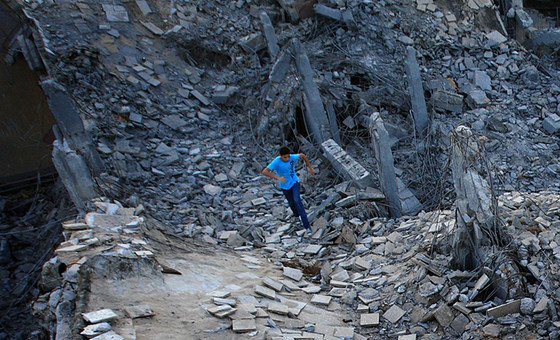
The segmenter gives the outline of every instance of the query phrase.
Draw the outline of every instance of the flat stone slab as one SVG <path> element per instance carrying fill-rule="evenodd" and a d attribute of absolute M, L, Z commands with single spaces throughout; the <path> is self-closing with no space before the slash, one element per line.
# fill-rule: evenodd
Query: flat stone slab
<path fill-rule="evenodd" d="M 86 223 L 93 228 L 97 227 L 100 228 L 106 228 L 123 227 L 129 225 L 132 223 L 139 223 L 144 220 L 137 216 L 111 215 L 96 213 L 87 213 L 85 219 Z"/>
<path fill-rule="evenodd" d="M 102 4 L 102 7 L 105 13 L 106 13 L 106 17 L 109 22 L 129 22 L 129 19 L 128 14 L 125 7 L 118 5 L 106 4 Z"/>
<path fill-rule="evenodd" d="M 332 299 L 332 298 L 333 297 L 324 295 L 318 294 L 317 294 L 312 297 L 311 302 L 315 304 L 328 306 Z"/>
<path fill-rule="evenodd" d="M 86 313 L 82 313 L 84 320 L 90 323 L 94 324 L 102 322 L 105 322 L 117 319 L 119 317 L 118 316 L 115 312 L 110 309 L 103 309 L 97 311 Z"/>
<path fill-rule="evenodd" d="M 77 252 L 82 251 L 88 248 L 88 245 L 80 244 L 78 245 L 74 245 L 66 247 L 61 248 L 57 248 L 55 251 L 55 253 L 75 252 Z"/>
<path fill-rule="evenodd" d="M 255 288 L 255 293 L 257 294 L 268 298 L 274 300 L 276 299 L 276 294 L 274 290 L 258 285 Z"/>
<path fill-rule="evenodd" d="M 90 229 L 90 227 L 85 223 L 65 223 L 64 222 L 63 227 L 65 230 L 81 230 Z"/>
<path fill-rule="evenodd" d="M 148 317 L 154 316 L 155 314 L 149 305 L 137 305 L 137 306 L 133 306 L 127 307 L 124 308 L 126 312 L 131 319 L 139 318 Z"/>
<path fill-rule="evenodd" d="M 323 248 L 321 245 L 311 244 L 305 248 L 303 252 L 306 254 L 310 254 L 314 255 L 318 254 L 321 249 Z"/>
<path fill-rule="evenodd" d="M 207 295 L 209 295 L 213 297 L 220 298 L 224 298 L 228 297 L 231 293 L 230 291 L 224 290 L 217 290 L 212 292 L 211 292 Z"/>
<path fill-rule="evenodd" d="M 241 333 L 255 331 L 256 329 L 256 323 L 254 319 L 243 319 L 239 320 L 233 320 L 232 323 L 232 327 L 234 332 Z"/>
<path fill-rule="evenodd" d="M 360 317 L 360 326 L 365 327 L 369 327 L 379 325 L 380 316 L 379 313 L 367 313 L 365 314 L 361 314 Z"/>
<path fill-rule="evenodd" d="M 267 309 L 270 312 L 282 315 L 287 315 L 289 312 L 289 307 L 281 303 L 275 302 L 270 302 Z"/>
<path fill-rule="evenodd" d="M 417 337 L 416 334 L 408 334 L 406 335 L 400 335 L 398 338 L 398 340 L 416 340 Z"/>
<path fill-rule="evenodd" d="M 299 281 L 301 280 L 303 276 L 303 272 L 301 270 L 289 267 L 283 267 L 283 275 L 295 281 Z"/>
<path fill-rule="evenodd" d="M 267 276 L 264 280 L 263 278 L 263 284 L 268 287 L 271 288 L 277 292 L 280 292 L 282 289 L 284 285 L 281 283 L 268 277 Z"/>
<path fill-rule="evenodd" d="M 521 300 L 516 300 L 511 302 L 504 304 L 491 308 L 486 311 L 487 315 L 496 318 L 504 316 L 511 314 L 519 313 L 520 311 Z"/>
<path fill-rule="evenodd" d="M 347 338 L 352 339 L 354 336 L 354 328 L 352 327 L 335 327 L 334 336 L 334 337 L 341 338 Z"/>
<path fill-rule="evenodd" d="M 124 340 L 124 337 L 120 336 L 120 335 L 113 331 L 109 331 L 109 332 L 102 334 L 91 339 L 94 340 Z"/>
<path fill-rule="evenodd" d="M 235 307 L 237 303 L 235 299 L 216 298 L 213 298 L 213 302 L 217 305 L 231 305 L 229 306 Z"/>
<path fill-rule="evenodd" d="M 216 306 L 208 308 L 207 311 L 211 314 L 219 318 L 222 318 L 232 314 L 236 312 L 236 309 L 228 305 L 219 305 L 221 306 Z"/>
<path fill-rule="evenodd" d="M 101 322 L 103 323 L 99 323 L 86 326 L 80 334 L 87 337 L 87 338 L 91 338 L 102 334 L 107 332 L 111 330 L 112 328 L 110 324 L 106 322 Z"/>
<path fill-rule="evenodd" d="M 406 312 L 399 307 L 395 305 L 388 309 L 383 316 L 386 319 L 392 323 L 396 323 Z"/>

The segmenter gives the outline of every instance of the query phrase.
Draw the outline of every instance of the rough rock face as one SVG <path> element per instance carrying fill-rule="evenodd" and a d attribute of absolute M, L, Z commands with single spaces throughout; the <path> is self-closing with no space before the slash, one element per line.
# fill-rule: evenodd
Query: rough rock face
<path fill-rule="evenodd" d="M 274 277 L 244 275 L 235 285 L 245 287 L 242 295 L 230 286 L 225 293 L 201 297 L 209 314 L 223 322 L 213 330 L 230 337 L 242 332 L 265 337 L 362 337 L 412 339 L 417 337 L 558 336 L 558 261 L 559 255 L 557 189 L 559 185 L 558 144 L 560 93 L 558 71 L 505 35 L 490 1 L 325 1 L 314 8 L 309 1 L 117 1 L 110 4 L 88 1 L 28 1 L 25 9 L 42 27 L 51 77 L 66 87 L 107 170 L 96 176 L 102 198 L 93 201 L 86 216 L 64 223 L 64 240 L 55 253 L 65 270 L 54 259 L 43 266 L 42 293 L 33 305 L 50 334 L 104 334 L 131 338 L 142 329 L 131 315 L 143 310 L 151 326 L 162 311 L 118 304 L 84 311 L 89 269 L 96 256 L 114 258 L 106 263 L 117 281 L 131 268 L 157 268 L 142 274 L 155 286 L 161 284 L 162 274 L 176 275 L 174 266 L 156 261 L 158 246 L 172 238 L 175 251 L 184 251 L 178 243 L 231 247 L 245 256 L 239 257 L 250 270 L 262 265 L 260 255 L 275 265 Z M 499 197 L 495 220 L 513 239 L 468 271 L 457 270 L 450 261 L 449 237 L 456 230 L 457 212 L 469 223 L 486 221 L 488 204 L 455 206 L 454 189 L 449 166 L 452 133 L 458 125 L 467 125 L 486 152 L 488 164 L 476 170 L 497 180 L 483 187 Z M 290 221 L 281 191 L 259 174 L 283 143 L 308 154 L 319 173 L 315 178 L 302 171 L 303 197 L 313 223 L 313 236 L 305 239 L 297 221 Z M 398 199 L 415 199 L 425 211 L 391 220 L 377 169 L 381 157 L 374 157 L 368 120 L 374 114 L 382 118 L 386 154 L 392 153 L 391 179 L 396 176 Z M 324 130 L 369 177 L 366 184 L 345 181 L 316 142 Z M 429 120 L 427 135 L 416 134 L 413 119 L 425 105 Z M 414 48 L 419 68 L 405 79 L 405 56 Z M 321 125 L 312 130 L 305 120 L 313 116 L 313 108 L 321 108 Z M 142 216 L 158 219 L 158 229 L 148 233 Z M 299 42 L 298 64 L 290 61 L 294 39 Z M 102 318 L 90 319 L 78 313 L 101 312 Z M 333 311 L 324 321 L 316 316 Z M 9 257 L 5 246 L 0 258 Z M 308 58 L 304 72 L 300 63 Z"/>

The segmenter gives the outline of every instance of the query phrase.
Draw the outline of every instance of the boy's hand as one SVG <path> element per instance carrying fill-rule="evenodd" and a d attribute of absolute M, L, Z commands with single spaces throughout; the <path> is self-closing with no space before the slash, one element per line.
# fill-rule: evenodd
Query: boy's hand
<path fill-rule="evenodd" d="M 315 174 L 315 171 L 312 166 L 311 168 L 310 166 L 309 170 L 309 174 L 312 176 L 316 175 Z"/>
<path fill-rule="evenodd" d="M 278 178 L 279 182 L 284 183 L 286 182 L 286 178 L 284 177 L 280 177 Z"/>

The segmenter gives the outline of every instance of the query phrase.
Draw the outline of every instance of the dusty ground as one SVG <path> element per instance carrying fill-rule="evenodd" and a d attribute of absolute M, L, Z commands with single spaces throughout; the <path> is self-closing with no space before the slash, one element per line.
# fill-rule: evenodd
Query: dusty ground
<path fill-rule="evenodd" d="M 278 281 L 283 280 L 281 267 L 254 253 L 234 252 L 227 248 L 209 246 L 202 252 L 179 251 L 170 247 L 157 253 L 157 261 L 177 270 L 183 275 L 165 274 L 161 273 L 151 260 L 130 260 L 100 256 L 93 260 L 90 269 L 90 291 L 84 311 L 92 311 L 107 308 L 117 311 L 123 316 L 117 323 L 113 330 L 127 339 L 133 339 L 134 334 L 138 340 L 147 339 L 245 339 L 249 336 L 256 339 L 264 339 L 266 334 L 272 330 L 268 317 L 257 318 L 257 331 L 238 335 L 231 331 L 231 322 L 229 318 L 219 319 L 209 314 L 205 309 L 215 306 L 212 301 L 211 292 L 225 290 L 231 292 L 230 298 L 238 300 L 236 315 L 242 315 L 243 302 L 251 300 L 257 302 L 252 297 L 256 297 L 259 301 L 256 307 L 262 306 L 264 311 L 271 300 L 259 296 L 254 293 L 255 285 L 260 284 L 263 278 L 268 277 Z M 328 311 L 308 303 L 311 297 L 301 291 L 288 293 L 282 292 L 280 300 L 289 305 L 289 300 L 298 301 L 304 307 L 297 318 L 268 313 L 275 324 L 282 329 L 300 325 L 311 324 L 332 330 L 336 326 L 344 326 L 345 313 L 337 303 L 331 303 Z M 126 306 L 149 305 L 156 315 L 148 318 L 128 319 L 123 311 Z M 173 244 L 173 239 L 167 239 L 168 246 Z M 181 243 L 174 246 L 184 247 Z"/>

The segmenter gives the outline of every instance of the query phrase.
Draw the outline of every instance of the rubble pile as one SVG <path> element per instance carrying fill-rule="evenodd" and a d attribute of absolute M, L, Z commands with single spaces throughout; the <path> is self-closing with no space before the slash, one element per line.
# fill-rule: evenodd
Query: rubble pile
<path fill-rule="evenodd" d="M 395 220 L 376 218 L 346 220 L 339 216 L 330 221 L 320 218 L 313 223 L 314 235 L 307 239 L 288 222 L 278 227 L 261 228 L 252 243 L 238 231 L 220 231 L 214 243 L 234 247 L 247 268 L 259 269 L 266 257 L 277 266 L 276 276 L 261 277 L 240 275 L 239 283 L 249 278 L 254 291 L 248 296 L 227 288 L 209 292 L 209 302 L 202 305 L 208 313 L 223 320 L 231 320 L 231 330 L 238 333 L 261 334 L 270 339 L 307 337 L 320 339 L 345 336 L 357 339 L 371 337 L 430 338 L 434 336 L 457 337 L 467 335 L 472 338 L 515 336 L 547 336 L 556 339 L 560 328 L 557 311 L 560 295 L 557 273 L 560 248 L 558 244 L 560 201 L 556 193 L 525 194 L 514 192 L 499 197 L 499 212 L 507 232 L 514 236 L 512 243 L 503 249 L 503 256 L 511 261 L 496 261 L 507 265 L 473 271 L 453 270 L 446 240 L 453 234 L 455 226 L 454 214 L 452 210 L 435 211 Z M 48 323 L 55 320 L 56 333 L 82 331 L 89 337 L 112 331 L 125 339 L 135 338 L 124 334 L 125 320 L 156 315 L 159 311 L 150 306 L 111 306 L 111 317 L 92 321 L 88 313 L 97 311 L 73 309 L 75 300 L 83 299 L 88 273 L 98 266 L 118 268 L 121 260 L 133 267 L 147 265 L 164 273 L 178 273 L 159 260 L 157 242 L 146 233 L 144 218 L 138 217 L 143 207 L 123 208 L 121 204 L 97 201 L 98 212 L 87 213 L 83 222 L 66 222 L 64 226 L 66 239 L 55 252 L 57 256 L 44 265 L 41 286 L 46 292 L 34 304 L 34 312 Z M 521 275 L 518 286 L 508 287 L 508 267 L 512 262 Z M 71 312 L 84 313 L 84 320 L 78 322 L 70 317 Z M 330 313 L 342 313 L 343 317 L 333 326 Z M 142 316 L 132 316 L 138 309 L 145 312 Z M 156 275 L 151 269 L 135 269 Z M 121 320 L 111 328 L 111 319 Z M 335 208 L 333 212 L 343 212 L 344 208 Z"/>
<path fill-rule="evenodd" d="M 88 280 L 96 266 L 112 270 L 145 265 L 147 277 L 178 274 L 176 269 L 157 261 L 158 249 L 142 213 L 159 221 L 159 232 L 182 242 L 218 249 L 225 245 L 235 250 L 249 269 L 259 270 L 267 259 L 275 265 L 275 275 L 239 277 L 239 286 L 251 284 L 251 292 L 226 289 L 210 292 L 202 308 L 225 324 L 215 332 L 249 334 L 271 339 L 320 338 L 474 338 L 510 336 L 559 338 L 557 260 L 560 253 L 557 193 L 559 182 L 560 86 L 558 72 L 510 38 L 492 1 L 372 0 L 324 1 L 112 1 L 28 1 L 28 13 L 42 26 L 50 76 L 67 88 L 108 171 L 95 175 L 104 198 L 93 202 L 84 218 L 63 223 L 65 240 L 55 251 L 56 256 L 44 265 L 40 296 L 33 309 L 50 333 L 70 338 L 80 333 L 89 338 L 135 339 L 136 316 L 150 318 L 163 311 L 141 304 L 84 310 Z M 449 165 L 450 133 L 463 123 L 480 136 L 490 164 L 486 169 L 501 195 L 498 215 L 513 240 L 475 272 L 454 270 L 449 243 L 456 225 Z M 258 175 L 283 143 L 308 153 L 319 175 L 300 174 L 303 195 L 314 233 L 308 238 L 290 215 L 278 186 Z M 397 193 L 385 195 L 382 175 L 376 175 L 382 153 L 391 153 L 389 174 Z M 375 150 L 375 128 L 381 127 L 389 142 Z M 388 201 L 403 206 L 395 211 Z M 430 118 L 418 125 L 417 117 Z"/>

